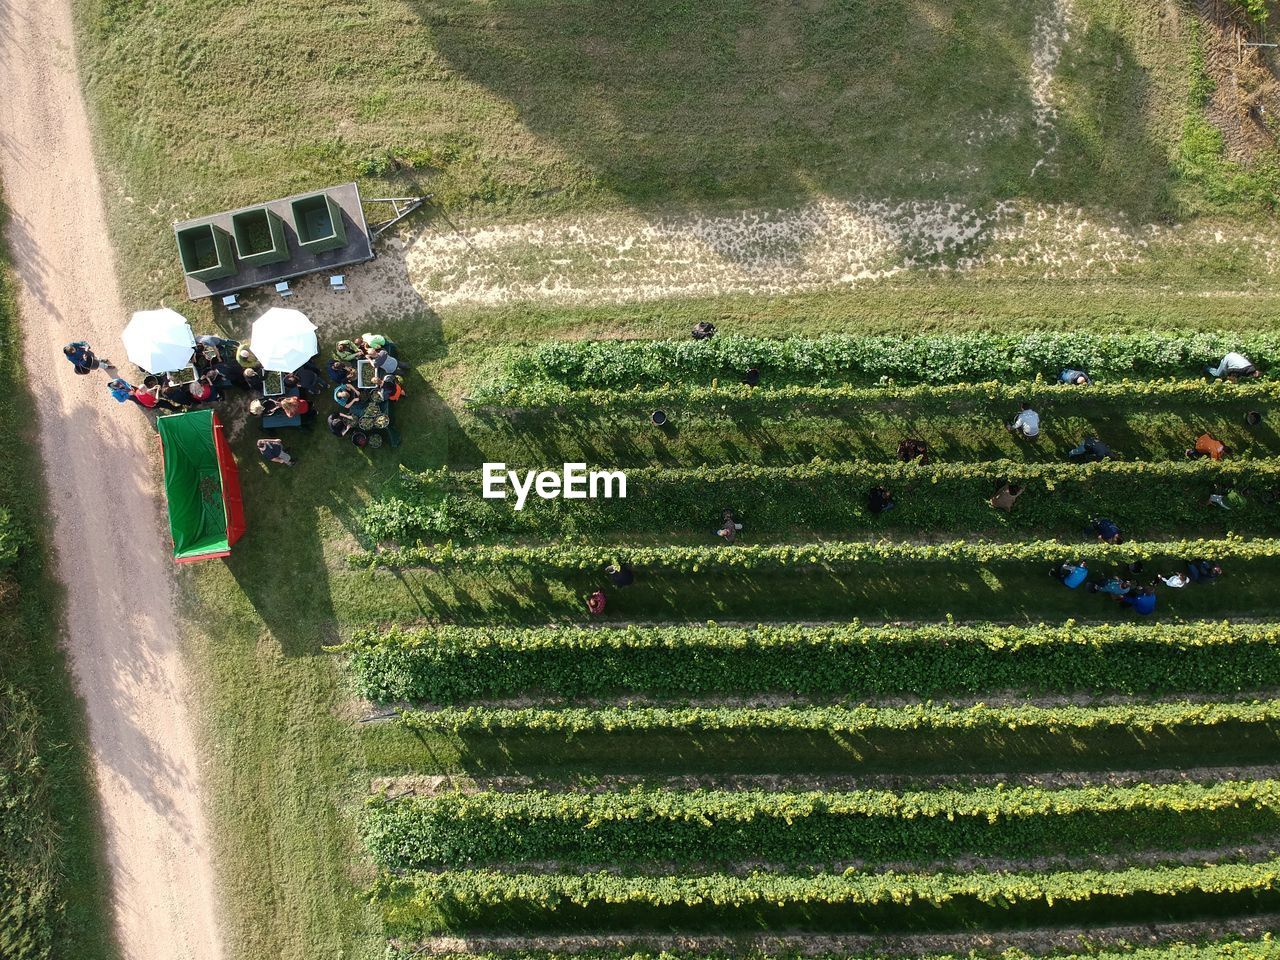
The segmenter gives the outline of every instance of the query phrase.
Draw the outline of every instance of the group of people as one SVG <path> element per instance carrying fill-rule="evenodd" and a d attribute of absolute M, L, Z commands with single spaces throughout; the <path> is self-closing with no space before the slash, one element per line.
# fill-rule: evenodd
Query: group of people
<path fill-rule="evenodd" d="M 1085 560 L 1065 562 L 1050 569 L 1049 575 L 1070 589 L 1076 589 L 1085 586 L 1089 592 L 1103 595 L 1132 609 L 1136 614 L 1145 616 L 1154 613 L 1157 603 L 1156 587 L 1158 583 L 1170 588 L 1179 589 L 1195 583 L 1214 583 L 1222 574 L 1222 567 L 1217 563 L 1204 557 L 1186 561 L 1184 570 L 1167 574 L 1157 573 L 1154 580 L 1144 584 L 1138 580 L 1145 570 L 1141 561 L 1130 562 L 1120 571 L 1103 574 L 1089 581 L 1090 571 Z"/>
<path fill-rule="evenodd" d="M 359 447 L 381 444 L 381 435 L 372 431 L 382 428 L 362 428 L 358 414 L 374 403 L 380 414 L 405 395 L 395 343 L 382 334 L 366 333 L 352 340 L 340 340 L 324 371 L 309 362 L 292 377 L 305 377 L 305 381 L 296 380 L 287 385 L 301 387 L 297 392 L 318 396 L 330 386 L 336 408 L 326 416 L 326 425 L 334 436 L 347 439 Z M 282 397 L 278 400 L 260 398 L 251 405 L 251 412 L 257 415 L 283 414 L 290 417 L 301 416 L 305 422 L 316 415 L 310 401 L 299 395 Z M 259 441 L 259 449 L 265 459 L 289 465 L 297 464 L 297 459 L 285 451 L 281 439 L 274 438 Z M 362 386 L 358 365 L 362 362 L 368 363 L 373 370 Z"/>
<path fill-rule="evenodd" d="M 112 374 L 106 387 L 119 403 L 132 403 L 144 409 L 182 412 L 198 406 L 223 400 L 228 390 L 244 390 L 250 395 L 248 411 L 254 417 L 267 417 L 277 414 L 290 419 L 299 418 L 305 428 L 316 418 L 315 401 L 330 385 L 337 408 L 326 419 L 331 432 L 363 446 L 369 442 L 369 432 L 360 429 L 352 409 L 362 402 L 373 401 L 383 410 L 405 395 L 394 343 L 382 334 L 367 333 L 353 340 L 340 340 L 325 371 L 310 360 L 293 372 L 279 374 L 281 381 L 268 395 L 268 376 L 252 353 L 251 345 L 215 335 L 198 335 L 187 375 L 147 375 L 139 385 L 122 378 L 110 360 L 96 355 L 87 341 L 67 343 L 62 352 L 80 376 L 102 369 Z M 268 462 L 294 466 L 298 461 L 276 436 L 258 440 L 258 453 Z M 367 361 L 375 372 L 362 388 L 356 364 Z"/>
<path fill-rule="evenodd" d="M 118 403 L 132 403 L 144 409 L 178 412 L 221 400 L 226 390 L 231 388 L 250 389 L 261 382 L 261 369 L 246 351 L 241 351 L 239 342 L 212 335 L 203 335 L 196 338 L 196 345 L 187 367 L 192 376 L 180 377 L 173 373 L 162 376 L 149 374 L 137 385 L 120 376 L 111 360 L 97 356 L 86 341 L 75 341 L 64 346 L 63 353 L 78 375 L 86 375 L 98 369 L 116 373 L 106 382 L 110 394 Z"/>

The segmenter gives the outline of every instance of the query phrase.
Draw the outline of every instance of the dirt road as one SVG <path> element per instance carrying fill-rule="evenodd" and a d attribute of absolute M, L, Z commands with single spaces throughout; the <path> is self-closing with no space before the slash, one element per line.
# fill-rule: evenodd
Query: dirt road
<path fill-rule="evenodd" d="M 132 960 L 216 959 L 221 955 L 215 920 L 213 874 L 175 622 L 171 564 L 153 467 L 156 437 L 141 411 L 111 399 L 103 372 L 79 378 L 58 351 L 66 340 L 85 339 L 113 361 L 119 354 L 123 315 L 93 159 L 88 124 L 75 69 L 69 0 L 0 0 L 0 172 L 12 218 L 6 231 L 19 276 L 28 370 L 39 371 L 40 439 L 53 514 L 58 572 L 68 591 L 65 641 L 87 712 L 113 886 L 112 900 L 123 956 Z"/>

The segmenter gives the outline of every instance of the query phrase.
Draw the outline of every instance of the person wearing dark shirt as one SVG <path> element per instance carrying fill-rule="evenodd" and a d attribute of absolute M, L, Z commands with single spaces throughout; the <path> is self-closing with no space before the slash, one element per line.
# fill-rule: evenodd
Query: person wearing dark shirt
<path fill-rule="evenodd" d="M 323 383 L 322 375 L 318 368 L 308 362 L 288 376 L 287 381 L 290 386 L 295 386 L 301 390 L 310 394 L 315 395 L 321 391 Z"/>
<path fill-rule="evenodd" d="M 907 438 L 900 441 L 897 448 L 896 456 L 899 461 L 906 463 L 918 459 L 922 465 L 927 465 L 930 460 L 929 450 L 927 442 L 914 438 Z"/>
<path fill-rule="evenodd" d="M 1087 436 L 1079 445 L 1068 452 L 1068 457 L 1074 460 L 1080 460 L 1084 462 L 1099 461 L 1111 458 L 1112 452 L 1109 446 L 1094 436 Z"/>
<path fill-rule="evenodd" d="M 620 588 L 628 586 L 633 583 L 635 578 L 633 568 L 627 563 L 621 563 L 617 565 L 612 565 L 606 568 L 606 572 L 613 585 Z"/>
<path fill-rule="evenodd" d="M 340 411 L 336 411 L 328 416 L 327 423 L 329 430 L 336 436 L 342 437 L 347 435 L 355 426 L 357 421 L 352 415 Z"/>
<path fill-rule="evenodd" d="M 1114 521 L 1106 518 L 1102 518 L 1091 521 L 1090 531 L 1096 535 L 1100 541 L 1110 544 L 1119 544 L 1124 542 L 1120 529 Z"/>
<path fill-rule="evenodd" d="M 1222 569 L 1219 565 L 1206 559 L 1188 560 L 1187 571 L 1190 581 L 1198 583 L 1212 583 L 1221 576 Z"/>
<path fill-rule="evenodd" d="M 271 438 L 265 438 L 257 441 L 257 448 L 260 454 L 265 461 L 284 464 L 289 466 L 293 466 L 298 462 L 285 451 L 282 443 L 279 439 Z"/>
<path fill-rule="evenodd" d="M 63 349 L 64 356 L 72 363 L 77 375 L 86 375 L 101 365 L 112 367 L 111 362 L 104 358 L 97 358 L 86 341 L 77 341 L 66 344 Z"/>
<path fill-rule="evenodd" d="M 327 367 L 327 377 L 336 385 L 344 384 L 355 381 L 356 371 L 351 365 L 340 360 L 330 360 Z"/>
<path fill-rule="evenodd" d="M 878 515 L 895 508 L 897 504 L 893 501 L 891 492 L 883 486 L 876 486 L 869 491 L 868 498 L 868 508 L 871 513 Z"/>

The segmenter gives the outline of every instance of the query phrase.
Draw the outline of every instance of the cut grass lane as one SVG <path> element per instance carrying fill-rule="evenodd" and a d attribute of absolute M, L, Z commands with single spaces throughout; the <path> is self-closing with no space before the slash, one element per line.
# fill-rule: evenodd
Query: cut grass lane
<path fill-rule="evenodd" d="M 1247 428 L 1243 416 L 1256 406 L 1249 402 L 1176 409 L 1136 402 L 1090 406 L 1061 404 L 1041 409 L 1042 435 L 1034 444 L 1014 438 L 1002 426 L 1017 413 L 1017 404 L 994 406 L 988 410 L 923 411 L 912 409 L 845 408 L 816 415 L 800 408 L 764 415 L 733 410 L 699 411 L 687 418 L 672 410 L 670 427 L 660 430 L 650 422 L 648 410 L 597 416 L 573 416 L 540 410 L 514 414 L 468 413 L 448 426 L 446 463 L 454 469 L 477 469 L 487 461 L 542 470 L 566 462 L 583 462 L 602 468 L 661 465 L 675 467 L 739 463 L 779 464 L 804 463 L 817 458 L 833 461 L 894 462 L 899 440 L 910 437 L 928 441 L 936 461 L 983 462 L 1005 459 L 1030 462 L 1061 462 L 1087 436 L 1097 436 L 1125 460 L 1177 460 L 1201 433 L 1210 432 L 1240 455 L 1267 457 L 1280 455 L 1280 435 L 1271 427 L 1271 406 L 1258 407 L 1265 416 L 1260 428 Z"/>
<path fill-rule="evenodd" d="M 622 590 L 611 589 L 602 569 L 530 572 L 518 569 L 351 571 L 336 573 L 331 581 L 335 602 L 359 614 L 363 625 L 443 619 L 462 624 L 531 624 L 589 622 L 584 599 L 599 588 L 610 595 L 606 612 L 594 622 L 800 621 L 858 619 L 870 621 L 917 621 L 998 619 L 1027 624 L 1081 617 L 1108 623 L 1134 620 L 1128 609 L 1101 596 L 1065 588 L 1048 575 L 1048 564 L 922 564 L 866 565 L 842 574 L 819 568 L 799 568 L 782 573 L 752 572 L 651 573 L 638 568 L 635 584 Z M 1280 616 L 1280 597 L 1275 590 L 1280 560 L 1232 561 L 1218 583 L 1160 590 L 1155 620 Z M 1159 566 L 1148 562 L 1145 577 L 1152 579 Z M 1095 574 L 1114 572 L 1110 565 L 1098 567 Z"/>
<path fill-rule="evenodd" d="M 502 733 L 460 734 L 416 730 L 390 720 L 361 724 L 358 737 L 370 775 L 416 774 L 476 777 L 529 776 L 571 783 L 613 773 L 662 777 L 683 774 L 873 775 L 888 774 L 917 776 L 1010 773 L 1030 774 L 1068 771 L 1103 774 L 1112 769 L 1131 771 L 1200 766 L 1207 761 L 1223 765 L 1271 764 L 1280 749 L 1280 730 L 1273 725 L 1237 723 L 1146 731 L 1122 728 L 1052 732 L 1006 729 L 999 732 L 879 731 L 857 735 L 822 732 L 675 733 L 615 731 L 607 734 Z"/>

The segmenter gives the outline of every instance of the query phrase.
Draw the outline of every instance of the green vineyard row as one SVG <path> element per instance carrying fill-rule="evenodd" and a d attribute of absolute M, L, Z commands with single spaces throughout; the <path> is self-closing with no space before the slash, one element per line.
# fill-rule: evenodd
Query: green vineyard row
<path fill-rule="evenodd" d="M 977 907 L 989 921 L 1006 922 L 1017 908 L 1026 906 L 1055 907 L 1099 900 L 1112 901 L 1159 900 L 1164 914 L 1183 896 L 1234 898 L 1274 895 L 1280 887 L 1280 860 L 1255 863 L 1234 863 L 1199 866 L 1137 867 L 1114 871 L 1067 871 L 1036 873 L 848 873 L 799 876 L 782 874 L 650 876 L 539 874 L 468 871 L 382 876 L 369 891 L 369 899 L 380 907 L 392 934 L 426 933 L 446 922 L 453 928 L 494 924 L 495 914 L 512 907 L 537 911 L 544 921 L 557 910 L 627 907 L 743 910 L 752 907 L 779 910 L 801 907 L 888 907 L 901 923 L 922 915 L 921 907 Z"/>
<path fill-rule="evenodd" d="M 1090 516 L 1106 514 L 1125 526 L 1166 531 L 1226 518 L 1237 531 L 1266 531 L 1280 526 L 1280 512 L 1260 501 L 1233 512 L 1206 512 L 1206 498 L 1218 484 L 1269 493 L 1280 489 L 1280 459 L 1216 461 L 1061 463 L 1023 463 L 1001 460 L 983 463 L 887 464 L 814 462 L 793 466 L 736 465 L 674 469 L 646 468 L 627 470 L 627 498 L 604 500 L 543 500 L 533 495 L 519 512 L 507 501 L 481 499 L 481 473 L 436 471 L 403 477 L 399 493 L 373 502 L 365 512 L 366 531 L 376 539 L 407 543 L 419 539 L 481 538 L 501 536 L 558 537 L 566 533 L 597 535 L 663 529 L 704 531 L 717 521 L 716 504 L 739 505 L 740 518 L 758 539 L 796 529 L 962 531 L 994 526 L 1034 530 L 1083 524 Z M 997 513 L 989 506 L 988 499 L 1007 480 L 1026 488 L 1012 514 Z M 869 489 L 883 484 L 893 491 L 899 508 L 883 515 L 870 512 L 867 501 Z"/>
<path fill-rule="evenodd" d="M 962 409 L 1007 411 L 1021 399 L 1038 406 L 1047 403 L 1066 403 L 1085 410 L 1100 404 L 1130 403 L 1204 405 L 1247 402 L 1266 403 L 1280 398 L 1280 380 L 1247 381 L 1234 385 L 1220 381 L 1155 379 L 1151 380 L 1119 379 L 1095 384 L 1087 388 L 1071 388 L 1046 380 L 1011 382 L 1007 379 L 948 384 L 883 385 L 879 386 L 794 384 L 754 388 L 737 382 L 716 382 L 706 385 L 679 383 L 624 389 L 572 388 L 556 382 L 530 381 L 517 383 L 487 380 L 473 385 L 466 400 L 473 409 L 555 408 L 560 413 L 584 416 L 639 410 L 711 411 L 725 406 L 743 413 L 803 410 L 855 416 L 858 410 L 907 406 L 920 414 Z"/>
<path fill-rule="evenodd" d="M 807 383 L 890 380 L 930 383 L 1036 377 L 1056 378 L 1063 366 L 1084 369 L 1096 377 L 1127 376 L 1200 376 L 1204 365 L 1217 363 L 1228 350 L 1243 350 L 1257 363 L 1267 365 L 1280 357 L 1280 337 L 1270 333 L 1169 335 L 1159 334 L 1097 336 L 1085 334 L 1043 333 L 1015 336 L 976 332 L 956 335 L 908 337 L 832 335 L 816 338 L 757 338 L 722 336 L 706 342 L 687 340 L 596 340 L 552 341 L 505 351 L 495 381 L 502 383 L 552 382 L 571 387 L 622 388 L 736 375 L 758 366 L 771 381 Z"/>
<path fill-rule="evenodd" d="M 1280 781 L 1261 780 L 1051 789 L 998 786 L 964 790 L 809 792 L 635 790 L 622 793 L 499 792 L 447 793 L 426 797 L 370 798 L 363 827 L 366 844 L 379 864 L 393 870 L 544 861 L 579 864 L 656 862 L 690 864 L 748 861 L 808 865 L 854 860 L 919 862 L 968 855 L 1032 857 L 1055 853 L 1109 853 L 1139 849 L 1169 850 L 1236 843 L 1260 836 L 1275 837 L 1280 826 Z"/>
<path fill-rule="evenodd" d="M 534 572 L 556 572 L 596 569 L 623 560 L 645 569 L 689 573 L 726 570 L 776 572 L 815 567 L 846 569 L 866 565 L 905 563 L 985 564 L 990 563 L 1048 563 L 1108 560 L 1122 562 L 1205 557 L 1220 560 L 1248 560 L 1280 557 L 1280 538 L 1246 539 L 1230 535 L 1222 539 L 1134 542 L 1116 546 L 1096 542 L 1072 543 L 1039 540 L 1016 543 L 960 541 L 937 544 L 886 542 L 825 542 L 796 545 L 618 546 L 599 545 L 530 547 L 501 545 L 458 547 L 451 543 L 354 553 L 347 559 L 353 567 L 425 567 L 475 569 L 515 567 Z"/>
<path fill-rule="evenodd" d="M 1066 692 L 1084 690 L 1130 693 L 1193 692 L 1226 693 L 1280 686 L 1280 624 L 1191 623 L 1160 625 L 1047 626 L 937 625 L 868 627 L 856 622 L 839 625 L 727 627 L 713 625 L 610 628 L 541 627 L 521 628 L 440 626 L 420 629 L 361 630 L 334 651 L 348 653 L 363 696 L 378 702 L 413 701 L 452 703 L 468 699 L 512 696 L 532 691 L 567 697 L 625 692 L 667 696 L 763 691 L 835 696 L 938 695 L 1001 689 Z"/>
<path fill-rule="evenodd" d="M 1058 732 L 1121 728 L 1144 731 L 1212 726 L 1231 723 L 1272 724 L 1280 719 L 1280 700 L 1263 700 L 1245 703 L 1175 701 L 1098 706 L 959 706 L 931 703 L 895 707 L 853 706 L 755 707 L 734 706 L 517 708 L 475 707 L 403 712 L 396 721 L 411 730 L 439 733 L 537 733 L 574 734 L 624 732 L 711 732 L 810 731 L 834 734 L 879 731 L 987 731 L 1010 730 Z"/>

